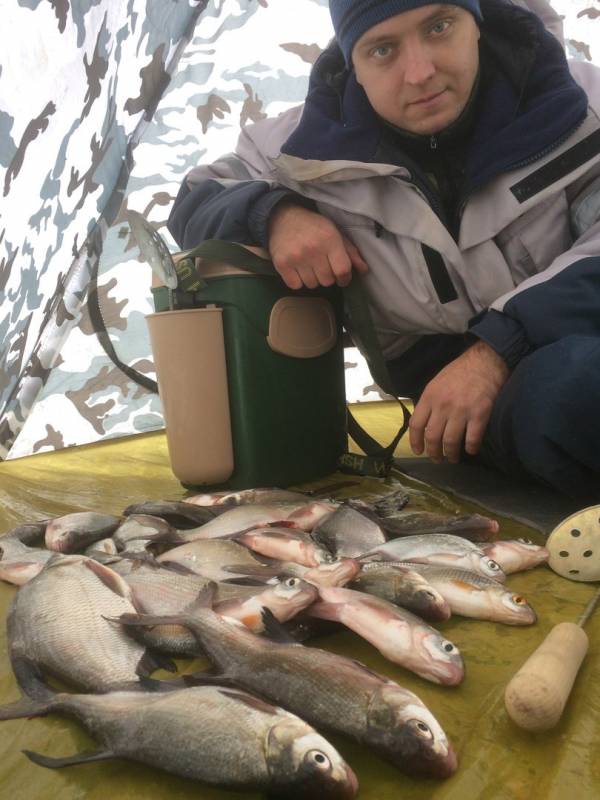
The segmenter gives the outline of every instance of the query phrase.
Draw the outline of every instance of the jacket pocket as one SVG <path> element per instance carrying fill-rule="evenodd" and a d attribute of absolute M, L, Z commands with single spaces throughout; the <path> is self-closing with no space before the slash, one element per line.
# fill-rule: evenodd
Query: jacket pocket
<path fill-rule="evenodd" d="M 516 285 L 527 278 L 548 268 L 558 256 L 570 249 L 573 243 L 570 225 L 570 217 L 566 194 L 562 192 L 543 201 L 514 221 L 497 236 L 495 240 L 508 263 Z"/>

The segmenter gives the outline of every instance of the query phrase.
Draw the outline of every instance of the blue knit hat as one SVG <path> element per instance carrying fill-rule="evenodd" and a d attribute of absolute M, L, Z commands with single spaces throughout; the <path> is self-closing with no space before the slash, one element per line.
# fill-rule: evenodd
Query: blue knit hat
<path fill-rule="evenodd" d="M 383 21 L 398 14 L 430 4 L 435 4 L 437 0 L 329 0 L 329 8 L 337 41 L 344 55 L 347 64 L 351 65 L 351 56 L 354 46 L 360 37 L 368 30 Z M 448 4 L 459 6 L 470 12 L 479 23 L 483 20 L 478 0 L 453 0 Z"/>

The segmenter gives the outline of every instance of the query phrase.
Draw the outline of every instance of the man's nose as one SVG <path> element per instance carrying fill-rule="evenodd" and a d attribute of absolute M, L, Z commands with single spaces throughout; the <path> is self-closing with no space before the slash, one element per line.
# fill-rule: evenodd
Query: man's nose
<path fill-rule="evenodd" d="M 404 73 L 405 82 L 410 85 L 416 85 L 424 83 L 432 77 L 435 72 L 435 67 L 428 48 L 419 42 L 414 42 L 407 45 L 405 52 Z"/>

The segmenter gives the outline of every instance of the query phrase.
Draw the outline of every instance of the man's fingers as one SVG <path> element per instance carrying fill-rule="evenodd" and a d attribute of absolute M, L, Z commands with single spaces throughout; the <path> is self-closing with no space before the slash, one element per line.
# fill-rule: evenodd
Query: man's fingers
<path fill-rule="evenodd" d="M 344 244 L 341 240 L 339 246 L 333 248 L 329 254 L 329 267 L 334 281 L 339 286 L 346 286 L 350 283 L 352 270 L 352 263 L 348 252 Z"/>
<path fill-rule="evenodd" d="M 295 290 L 302 288 L 303 284 L 302 279 L 296 270 L 296 269 L 289 267 L 279 267 L 275 262 L 275 266 L 280 276 L 288 288 Z"/>
<path fill-rule="evenodd" d="M 443 444 L 443 453 L 450 463 L 458 463 L 460 459 L 463 441 L 465 437 L 466 420 L 462 417 L 456 417 L 448 420 L 445 427 L 442 440 Z"/>
<path fill-rule="evenodd" d="M 427 423 L 431 413 L 431 409 L 429 405 L 421 399 L 415 407 L 409 423 L 409 441 L 412 451 L 417 455 L 421 455 L 424 450 L 424 434 Z"/>
<path fill-rule="evenodd" d="M 465 439 L 465 450 L 470 455 L 476 455 L 479 451 L 489 417 L 489 413 L 485 418 L 472 419 L 468 422 Z"/>
<path fill-rule="evenodd" d="M 367 262 L 365 261 L 357 247 L 347 239 L 344 238 L 344 244 L 352 266 L 360 273 L 364 274 L 368 272 L 369 268 Z"/>
<path fill-rule="evenodd" d="M 318 281 L 319 285 L 326 287 L 334 285 L 337 281 L 336 275 L 331 263 L 331 258 L 325 258 L 321 256 L 311 264 L 312 270 Z"/>
<path fill-rule="evenodd" d="M 442 463 L 444 454 L 443 447 L 443 437 L 445 425 L 445 419 L 436 417 L 432 414 L 429 419 L 424 431 L 424 437 L 425 451 L 434 463 Z"/>
<path fill-rule="evenodd" d="M 303 265 L 296 268 L 297 273 L 300 277 L 302 283 L 306 288 L 313 289 L 317 288 L 320 284 L 320 280 L 311 266 L 305 266 Z"/>

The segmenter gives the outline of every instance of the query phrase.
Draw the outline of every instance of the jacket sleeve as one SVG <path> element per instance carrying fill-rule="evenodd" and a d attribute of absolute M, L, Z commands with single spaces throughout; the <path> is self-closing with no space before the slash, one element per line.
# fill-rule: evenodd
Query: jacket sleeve
<path fill-rule="evenodd" d="M 600 335 L 600 164 L 596 163 L 567 190 L 573 242 L 569 250 L 557 257 L 545 270 L 521 283 L 513 291 L 498 298 L 490 307 L 472 320 L 469 327 L 471 333 L 486 342 L 501 355 L 512 369 L 525 355 L 533 350 L 569 335 Z M 569 68 L 575 79 L 586 92 L 590 106 L 598 116 L 600 110 L 600 72 L 597 66 L 586 62 L 570 61 Z M 545 4 L 546 0 L 536 0 L 536 3 Z"/>
<path fill-rule="evenodd" d="M 269 178 L 270 166 L 266 156 L 257 143 L 257 136 L 251 136 L 244 128 L 241 135 L 235 153 L 228 154 L 212 164 L 199 166 L 187 175 L 176 198 L 166 226 L 179 246 L 184 249 L 190 248 L 207 239 L 213 238 L 266 247 L 268 243 L 268 221 L 273 210 L 283 199 L 311 208 L 315 207 L 313 202 L 290 190 L 277 184 Z M 268 133 L 270 119 L 260 123 L 263 134 Z"/>
<path fill-rule="evenodd" d="M 502 356 L 511 368 L 531 351 L 569 335 L 600 336 L 600 177 L 590 183 L 571 207 L 571 223 L 577 237 L 570 249 L 557 257 L 549 267 L 542 272 L 524 281 L 513 291 L 497 299 L 490 308 L 471 320 L 469 331 L 487 343 Z"/>

